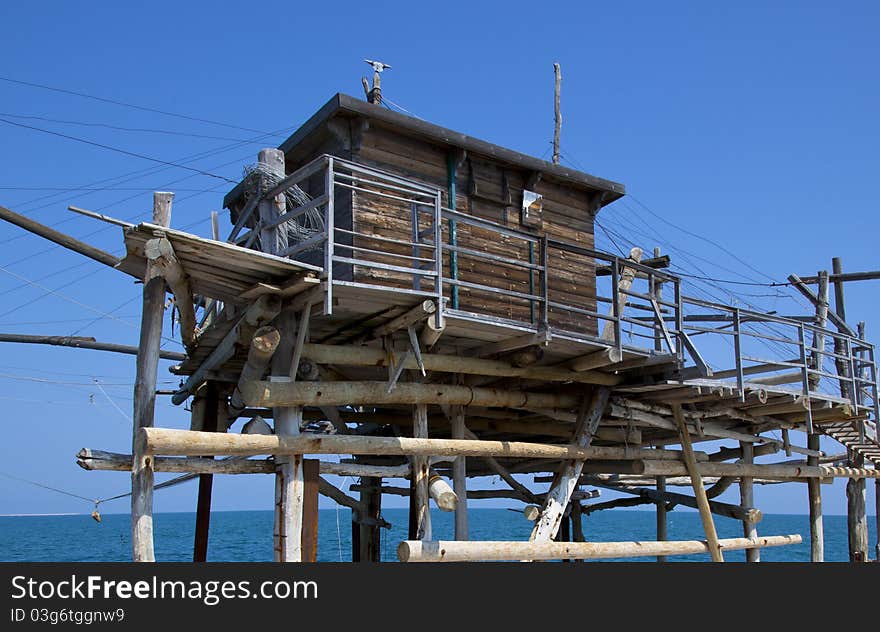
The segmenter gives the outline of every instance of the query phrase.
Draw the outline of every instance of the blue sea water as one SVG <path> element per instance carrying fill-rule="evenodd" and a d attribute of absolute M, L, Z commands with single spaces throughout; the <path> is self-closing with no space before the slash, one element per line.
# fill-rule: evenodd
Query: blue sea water
<path fill-rule="evenodd" d="M 130 561 L 130 519 L 128 514 L 108 514 L 99 524 L 87 515 L 53 516 L 0 516 L 0 561 L 27 562 Z M 231 511 L 211 514 L 208 561 L 272 561 L 272 511 Z M 645 511 L 604 511 L 584 518 L 584 528 L 589 541 L 655 540 L 655 513 Z M 154 516 L 154 533 L 157 561 L 191 561 L 195 513 L 162 513 Z M 519 512 L 506 509 L 473 509 L 469 512 L 471 540 L 527 540 L 532 526 Z M 765 515 L 758 527 L 759 533 L 769 535 L 802 534 L 803 544 L 763 549 L 761 560 L 779 562 L 809 561 L 809 524 L 806 515 Z M 350 561 L 351 516 L 349 509 L 320 509 L 318 560 L 326 562 Z M 408 514 L 406 509 L 385 509 L 382 516 L 394 526 L 382 531 L 382 561 L 396 561 L 396 545 L 407 537 Z M 848 561 L 846 516 L 824 516 L 826 561 Z M 669 540 L 704 539 L 701 524 L 697 512 L 676 512 L 668 515 Z M 433 534 L 435 539 L 453 539 L 453 514 L 432 511 Z M 716 527 L 721 538 L 742 536 L 742 523 L 717 517 Z M 668 558 L 672 561 L 708 561 L 708 554 Z M 876 530 L 875 518 L 869 517 L 869 529 L 872 559 Z M 745 553 L 738 551 L 725 554 L 725 560 L 742 561 Z M 626 561 L 653 561 L 653 558 L 634 558 Z"/>

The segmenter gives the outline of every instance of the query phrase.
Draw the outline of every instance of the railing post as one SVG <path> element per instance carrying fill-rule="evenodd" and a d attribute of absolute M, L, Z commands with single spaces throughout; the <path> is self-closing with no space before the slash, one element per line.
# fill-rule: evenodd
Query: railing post
<path fill-rule="evenodd" d="M 798 325 L 798 334 L 800 357 L 802 377 L 802 391 L 807 404 L 806 415 L 806 425 L 808 434 L 813 434 L 814 430 L 811 410 L 810 397 L 809 374 L 808 363 L 805 345 L 805 329 L 802 323 Z"/>
<path fill-rule="evenodd" d="M 325 185 L 327 197 L 327 203 L 325 217 L 326 228 L 325 257 L 325 265 L 326 293 L 323 311 L 324 315 L 332 315 L 333 285 L 333 271 L 335 228 L 334 208 L 335 198 L 335 178 L 333 157 L 327 157 Z"/>
<path fill-rule="evenodd" d="M 438 329 L 443 326 L 444 318 L 443 312 L 444 308 L 444 297 L 442 231 L 442 193 L 438 190 L 435 196 L 434 207 L 434 234 L 435 278 L 435 290 L 437 297 L 437 303 L 435 315 L 436 323 Z"/>
<path fill-rule="evenodd" d="M 612 271 L 612 293 L 612 306 L 613 328 L 615 345 L 620 352 L 622 346 L 621 323 L 620 317 L 621 313 L 619 297 L 619 288 L 620 274 L 619 265 L 620 261 L 618 257 L 613 258 L 611 273 Z"/>
<path fill-rule="evenodd" d="M 549 241 L 547 236 L 543 235 L 541 239 L 541 247 L 542 251 L 541 255 L 543 271 L 542 276 L 542 289 L 543 303 L 541 328 L 545 331 L 549 331 L 550 327 L 549 322 L 549 254 Z"/>
<path fill-rule="evenodd" d="M 735 358 L 736 362 L 737 384 L 740 394 L 740 398 L 743 403 L 746 400 L 744 386 L 744 380 L 742 360 L 740 324 L 741 326 L 740 313 L 739 308 L 733 308 L 733 315 L 734 321 L 733 325 Z"/>
<path fill-rule="evenodd" d="M 684 335 L 683 314 L 682 296 L 681 294 L 680 279 L 676 277 L 674 281 L 675 322 L 678 335 L 676 339 L 677 345 L 676 352 L 680 361 L 684 360 L 684 344 L 682 339 Z"/>

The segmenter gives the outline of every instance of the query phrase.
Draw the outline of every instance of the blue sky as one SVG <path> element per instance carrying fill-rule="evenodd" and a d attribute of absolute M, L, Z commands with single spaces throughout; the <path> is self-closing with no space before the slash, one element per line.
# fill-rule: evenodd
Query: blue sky
<path fill-rule="evenodd" d="M 814 274 L 838 254 L 848 270 L 876 269 L 879 83 L 876 79 L 880 9 L 871 2 L 741 2 L 737 3 L 559 2 L 545 9 L 532 3 L 446 3 L 446 8 L 420 3 L 294 3 L 268 0 L 252 7 L 227 3 L 42 3 L 39 9 L 7 2 L 0 10 L 5 32 L 0 48 L 0 145 L 3 149 L 0 203 L 117 253 L 122 233 L 65 211 L 68 203 L 135 220 L 148 218 L 152 189 L 176 190 L 172 225 L 208 236 L 210 211 L 219 210 L 226 182 L 19 126 L 27 125 L 110 145 L 165 161 L 184 161 L 196 154 L 210 154 L 186 164 L 236 181 L 261 147 L 277 144 L 337 91 L 360 96 L 365 56 L 393 65 L 383 77 L 384 93 L 393 103 L 426 120 L 539 157 L 549 157 L 553 123 L 552 62 L 563 68 L 562 162 L 626 185 L 630 196 L 601 212 L 600 223 L 647 248 L 660 245 L 682 272 L 745 282 L 783 281 L 789 273 Z M 87 351 L 0 345 L 0 389 L 5 437 L 0 470 L 90 497 L 108 497 L 128 486 L 126 474 L 82 472 L 73 457 L 82 446 L 127 452 L 134 358 Z M 101 340 L 136 344 L 140 289 L 128 278 L 2 223 L 0 237 L 0 332 L 91 335 Z M 87 503 L 0 477 L 0 513 L 86 511 Z M 273 498 L 269 477 L 230 477 L 217 481 L 213 505 L 219 509 L 269 509 Z M 722 291 L 694 281 L 685 291 L 706 292 L 789 314 L 805 308 L 785 290 L 727 284 Z M 877 306 L 877 282 L 847 286 L 848 320 L 868 320 L 868 338 L 877 342 L 880 323 L 868 318 Z M 806 488 L 787 485 L 756 489 L 757 505 L 769 512 L 805 512 Z M 193 510 L 195 485 L 156 493 L 156 511 Z M 189 413 L 162 400 L 157 409 L 157 424 L 184 427 Z M 827 513 L 845 512 L 843 483 L 824 487 Z M 11 80 L 45 85 L 148 108 L 139 109 L 16 83 Z M 169 389 L 175 382 L 163 362 L 159 384 Z M 107 505 L 104 511 L 127 511 L 126 500 Z M 600 233 L 599 247 L 615 247 Z M 683 233 L 676 225 L 712 240 Z"/>

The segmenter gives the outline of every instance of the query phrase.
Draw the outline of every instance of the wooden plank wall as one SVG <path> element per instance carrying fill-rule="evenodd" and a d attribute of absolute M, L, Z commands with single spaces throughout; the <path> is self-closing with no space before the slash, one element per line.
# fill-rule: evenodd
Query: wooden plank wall
<path fill-rule="evenodd" d="M 521 229 L 519 218 L 523 187 L 530 174 L 497 163 L 489 159 L 471 155 L 459 166 L 456 182 L 456 206 L 459 211 Z M 360 144 L 352 152 L 351 159 L 447 189 L 446 149 L 373 125 L 364 134 Z M 543 195 L 543 229 L 531 231 L 592 248 L 594 244 L 593 225 L 587 192 L 542 180 L 534 188 Z M 595 260 L 550 248 L 550 292 L 553 300 L 595 311 Z M 356 193 L 353 200 L 354 213 L 352 221 L 356 232 L 404 240 L 411 240 L 410 210 L 404 203 Z M 529 294 L 529 275 L 528 270 L 459 254 L 459 278 L 463 281 Z M 460 288 L 460 309 L 529 323 L 531 317 L 529 301 L 465 288 Z M 525 261 L 529 259 L 527 242 L 459 223 L 458 242 L 460 246 Z M 355 280 L 399 287 L 413 287 L 409 275 L 357 266 L 354 272 Z M 563 311 L 551 310 L 550 323 L 552 327 L 596 335 L 597 327 L 595 320 Z M 356 245 L 410 255 L 414 254 L 408 247 L 380 242 L 357 237 Z M 376 257 L 376 261 L 401 265 L 401 259 Z M 540 294 L 540 278 L 534 274 L 535 293 Z M 430 290 L 433 286 L 429 280 L 423 280 L 422 289 Z M 536 247 L 535 256 L 540 264 L 540 248 Z M 540 306 L 535 304 L 535 316 L 540 317 Z M 422 228 L 430 221 L 426 212 Z M 448 255 L 443 268 L 448 272 Z M 444 225 L 444 241 L 449 240 Z M 444 206 L 449 203 L 444 194 Z"/>

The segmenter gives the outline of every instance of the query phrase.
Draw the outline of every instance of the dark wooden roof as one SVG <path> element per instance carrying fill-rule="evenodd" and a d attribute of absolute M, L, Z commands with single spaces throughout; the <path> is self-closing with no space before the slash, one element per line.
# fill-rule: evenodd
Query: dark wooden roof
<path fill-rule="evenodd" d="M 314 134 L 322 129 L 334 117 L 362 117 L 409 136 L 428 140 L 437 144 L 460 149 L 524 170 L 540 172 L 546 177 L 572 186 L 579 189 L 594 192 L 605 192 L 601 206 L 605 205 L 625 195 L 625 185 L 598 177 L 506 148 L 409 116 L 388 109 L 342 93 L 337 93 L 284 142 L 279 147 L 287 155 Z M 230 202 L 236 197 L 237 187 L 227 195 L 223 203 Z"/>

